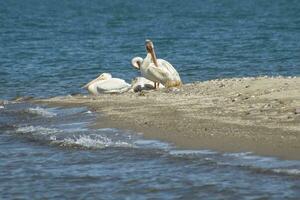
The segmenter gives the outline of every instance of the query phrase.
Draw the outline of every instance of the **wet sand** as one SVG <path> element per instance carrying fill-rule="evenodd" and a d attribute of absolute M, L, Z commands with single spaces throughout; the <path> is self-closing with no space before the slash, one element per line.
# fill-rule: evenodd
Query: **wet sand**
<path fill-rule="evenodd" d="M 300 159 L 300 77 L 258 77 L 256 78 L 239 78 L 216 80 L 186 84 L 179 90 L 162 89 L 158 91 L 154 91 L 135 93 L 111 94 L 104 94 L 99 96 L 79 95 L 30 100 L 39 103 L 56 106 L 86 106 L 99 113 L 98 118 L 93 126 L 98 128 L 109 127 L 125 129 L 143 133 L 145 138 L 154 139 L 170 142 L 183 149 L 210 149 L 225 152 L 241 152 L 250 151 L 260 155 L 275 156 L 284 159 Z"/>

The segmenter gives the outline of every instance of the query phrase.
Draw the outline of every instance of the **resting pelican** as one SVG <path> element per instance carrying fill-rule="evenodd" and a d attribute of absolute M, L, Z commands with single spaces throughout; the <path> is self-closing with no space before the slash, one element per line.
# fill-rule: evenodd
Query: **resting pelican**
<path fill-rule="evenodd" d="M 143 77 L 136 77 L 136 78 L 132 80 L 131 87 L 130 91 L 133 92 L 139 92 L 144 90 L 148 90 L 155 89 L 153 85 L 154 83 L 154 82 L 147 79 Z M 164 86 L 162 85 L 160 85 L 159 88 L 164 88 Z"/>
<path fill-rule="evenodd" d="M 86 85 L 82 87 L 85 88 L 89 91 L 90 94 L 97 95 L 101 93 L 121 93 L 126 91 L 129 90 L 131 85 L 127 83 L 123 80 L 118 78 L 112 78 L 112 75 L 109 73 L 102 73 L 100 76 L 86 84 Z"/>
<path fill-rule="evenodd" d="M 153 43 L 149 40 L 146 40 L 146 45 L 147 55 L 144 60 L 141 57 L 137 57 L 133 58 L 131 62 L 133 66 L 141 71 L 142 76 L 154 82 L 154 86 L 156 89 L 159 85 L 155 83 L 162 83 L 165 87 L 169 88 L 170 87 L 178 87 L 182 85 L 182 83 L 179 75 L 175 68 L 167 61 L 162 59 L 157 59 L 156 56 Z"/>

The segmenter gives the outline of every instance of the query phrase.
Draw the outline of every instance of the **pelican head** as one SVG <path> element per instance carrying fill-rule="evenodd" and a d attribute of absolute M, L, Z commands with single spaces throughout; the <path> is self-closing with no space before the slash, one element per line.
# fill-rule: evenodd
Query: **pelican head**
<path fill-rule="evenodd" d="M 134 57 L 131 61 L 132 66 L 137 69 L 139 70 L 142 64 L 143 60 L 143 58 L 139 57 Z"/>
<path fill-rule="evenodd" d="M 154 50 L 154 46 L 152 41 L 148 39 L 145 41 L 145 44 L 147 52 L 151 54 L 151 56 L 152 60 L 156 67 L 158 67 L 158 65 L 156 55 Z"/>
<path fill-rule="evenodd" d="M 101 73 L 97 79 L 100 80 L 107 80 L 112 78 L 112 75 L 109 73 L 102 73 L 102 75 Z"/>
<path fill-rule="evenodd" d="M 113 76 L 109 73 L 103 73 L 101 74 L 95 79 L 91 81 L 82 87 L 83 88 L 87 88 L 92 84 L 98 81 L 111 79 L 112 77 Z"/>
<path fill-rule="evenodd" d="M 153 51 L 154 51 L 154 46 L 152 41 L 148 39 L 145 41 L 145 43 L 147 52 L 150 53 Z"/>

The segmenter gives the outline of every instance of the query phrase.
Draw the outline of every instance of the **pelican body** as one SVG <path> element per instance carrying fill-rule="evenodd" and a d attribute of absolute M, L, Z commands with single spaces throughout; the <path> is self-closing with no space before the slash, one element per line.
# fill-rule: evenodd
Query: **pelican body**
<path fill-rule="evenodd" d="M 162 83 L 165 87 L 169 88 L 170 87 L 178 87 L 182 85 L 182 83 L 179 75 L 175 68 L 167 61 L 162 59 L 157 59 L 155 53 L 153 44 L 150 40 L 146 40 L 146 42 L 147 56 L 143 59 L 140 57 L 136 57 L 132 59 L 132 64 L 133 66 L 141 71 L 141 75 L 146 78 L 154 82 L 155 83 Z M 154 84 L 156 89 L 157 88 L 156 84 Z"/>
<path fill-rule="evenodd" d="M 109 73 L 103 73 L 95 79 L 86 84 L 86 85 L 82 87 L 85 88 L 89 91 L 89 93 L 94 95 L 98 95 L 102 93 L 121 93 L 129 90 L 131 85 L 127 83 L 123 80 L 118 78 L 112 78 L 112 75 Z"/>
<path fill-rule="evenodd" d="M 145 90 L 150 90 L 155 89 L 154 86 L 154 82 L 147 79 L 143 77 L 136 77 L 136 78 L 132 80 L 131 87 L 130 91 L 133 92 L 139 92 Z M 164 86 L 162 85 L 160 85 L 159 88 L 164 88 Z"/>

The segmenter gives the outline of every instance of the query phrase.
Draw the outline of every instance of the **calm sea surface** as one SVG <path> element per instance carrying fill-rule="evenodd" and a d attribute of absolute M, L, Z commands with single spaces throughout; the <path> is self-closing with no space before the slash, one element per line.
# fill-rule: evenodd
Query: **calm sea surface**
<path fill-rule="evenodd" d="M 49 96 L 74 92 L 81 92 L 80 86 L 100 73 L 105 72 L 111 72 L 114 76 L 123 78 L 129 81 L 139 74 L 130 66 L 130 60 L 135 56 L 145 57 L 144 42 L 146 38 L 153 39 L 158 57 L 166 59 L 172 63 L 178 70 L 185 82 L 226 77 L 268 75 L 300 75 L 300 4 L 299 0 L 283 1 L 256 0 L 248 1 L 219 0 L 161 1 L 132 0 L 128 1 L 115 0 L 99 1 L 67 1 L 61 0 L 37 1 L 11 1 L 0 1 L 0 97 L 9 98 L 18 95 Z"/>
<path fill-rule="evenodd" d="M 79 88 L 102 72 L 109 72 L 128 81 L 140 74 L 130 66 L 130 60 L 135 56 L 145 57 L 144 41 L 148 38 L 153 40 L 158 57 L 170 61 L 178 70 L 184 82 L 230 77 L 269 75 L 300 76 L 300 1 L 236 0 L 223 0 L 157 1 L 135 0 L 125 1 L 117 0 L 101 1 L 31 0 L 23 1 L 11 0 L 0 2 L 0 99 L 9 99 L 19 96 L 45 97 L 86 92 Z M 86 108 L 50 108 L 24 103 L 15 104 L 8 102 L 0 108 L 0 199 L 181 199 L 300 199 L 300 161 L 281 160 L 277 158 L 255 156 L 251 152 L 237 153 L 220 153 L 207 150 L 179 150 L 171 144 L 143 139 L 142 135 L 108 127 L 104 129 L 90 129 L 89 124 L 93 123 L 96 116 Z"/>

